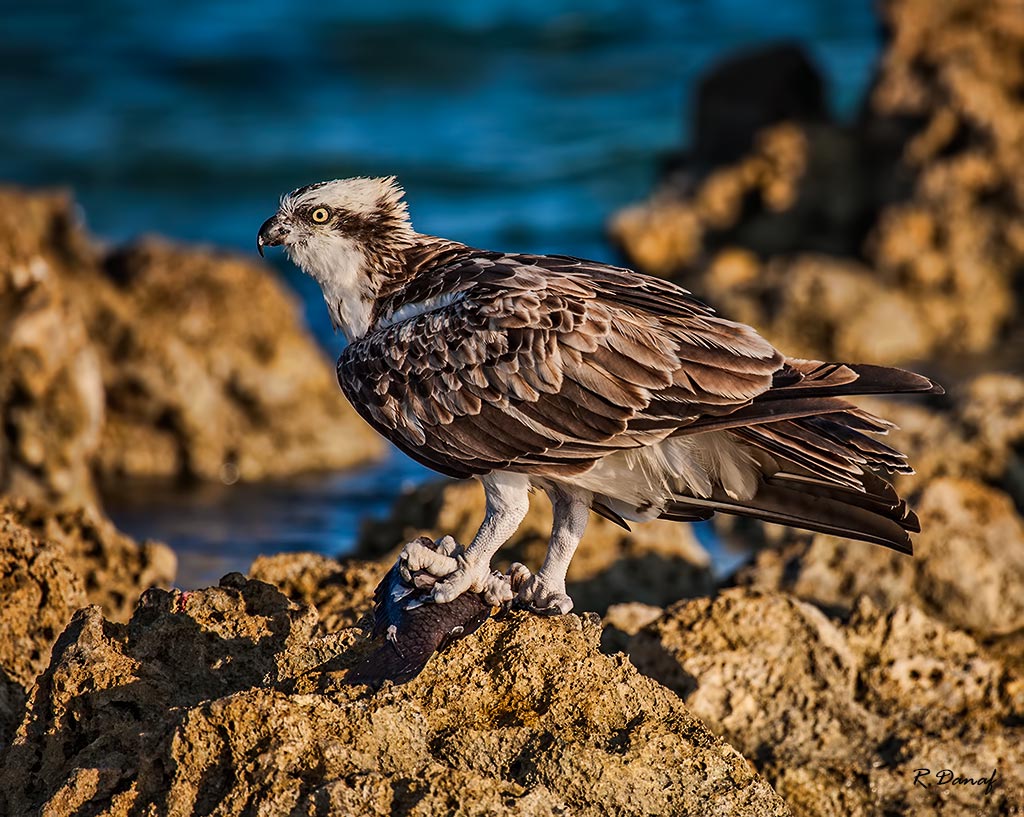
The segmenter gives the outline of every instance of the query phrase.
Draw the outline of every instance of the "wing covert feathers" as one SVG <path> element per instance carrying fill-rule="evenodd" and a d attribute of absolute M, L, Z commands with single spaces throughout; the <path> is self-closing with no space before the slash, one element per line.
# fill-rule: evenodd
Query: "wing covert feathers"
<path fill-rule="evenodd" d="M 348 346 L 337 363 L 340 385 L 361 416 L 408 455 L 443 474 L 462 477 L 509 469 L 549 479 L 578 479 L 606 457 L 699 435 L 727 435 L 762 470 L 752 497 L 717 484 L 708 492 L 651 499 L 665 518 L 693 520 L 724 512 L 862 539 L 910 553 L 909 531 L 917 530 L 916 518 L 889 485 L 871 471 L 911 472 L 904 455 L 874 437 L 892 426 L 846 401 L 848 396 L 903 393 L 941 394 L 941 387 L 921 375 L 895 368 L 785 358 L 750 327 L 723 319 L 683 289 L 669 282 L 598 263 L 560 256 L 504 255 L 441 241 L 409 251 L 409 278 L 379 298 L 371 331 Z M 620 502 L 610 492 L 598 510 L 621 525 Z"/>
<path fill-rule="evenodd" d="M 462 477 L 504 468 L 552 477 L 581 473 L 607 454 L 657 443 L 681 425 L 701 417 L 727 415 L 769 390 L 784 358 L 751 328 L 723 320 L 685 291 L 670 283 L 599 264 L 561 257 L 513 256 L 467 250 L 459 256 L 446 244 L 441 266 L 419 276 L 377 308 L 377 326 L 346 349 L 338 363 L 339 382 L 352 403 L 370 424 L 412 457 L 442 473 Z M 405 318 L 391 322 L 400 309 Z"/>

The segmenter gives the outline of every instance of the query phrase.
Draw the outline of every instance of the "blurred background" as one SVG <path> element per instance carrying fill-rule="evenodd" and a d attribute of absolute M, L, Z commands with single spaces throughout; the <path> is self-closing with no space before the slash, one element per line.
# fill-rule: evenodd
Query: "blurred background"
<path fill-rule="evenodd" d="M 637 4 L 606 0 L 466 0 L 442 3 L 401 2 L 297 4 L 274 0 L 255 3 L 218 0 L 56 2 L 40 0 L 5 9 L 0 35 L 0 179 L 25 185 L 70 187 L 93 234 L 116 243 L 148 232 L 253 254 L 255 233 L 282 193 L 311 181 L 359 174 L 396 174 L 406 187 L 416 228 L 485 248 L 564 253 L 622 262 L 622 257 L 605 238 L 608 217 L 650 192 L 668 156 L 690 141 L 694 90 L 699 77 L 729 54 L 774 40 L 799 41 L 825 78 L 826 104 L 841 121 L 855 118 L 881 50 L 880 23 L 870 3 L 859 0 L 776 0 L 769 14 L 751 0 L 655 0 Z M 245 569 L 257 552 L 308 549 L 335 554 L 349 550 L 364 515 L 385 513 L 396 495 L 429 475 L 393 451 L 383 462 L 347 473 L 238 485 L 181 485 L 135 480 L 105 488 L 104 505 L 118 526 L 135 536 L 166 540 L 179 552 L 179 583 L 186 587 L 212 581 L 229 569 Z M 279 257 L 270 262 L 302 299 L 305 318 L 332 359 L 342 346 L 330 329 L 318 290 Z"/>
<path fill-rule="evenodd" d="M 384 811 L 425 812 L 436 801 L 463 809 L 569 807 L 624 776 L 640 782 L 624 807 L 660 814 L 693 801 L 686 767 L 711 775 L 717 796 L 755 803 L 748 765 L 766 778 L 796 815 L 1021 815 L 1024 801 L 1024 2 L 1022 0 L 455 0 L 291 3 L 284 0 L 25 0 L 0 7 L 0 813 L 125 813 L 169 789 L 175 803 L 317 811 L 371 801 Z M 681 283 L 721 312 L 754 327 L 789 357 L 908 367 L 940 381 L 947 394 L 856 399 L 861 407 L 894 423 L 885 441 L 906 455 L 915 472 L 888 475 L 921 521 L 911 556 L 866 543 L 723 516 L 694 527 L 660 520 L 625 531 L 594 515 L 566 576 L 578 612 L 602 615 L 602 650 L 626 653 L 641 674 L 651 676 L 748 760 L 735 776 L 686 745 L 710 746 L 697 724 L 668 713 L 665 689 L 639 682 L 622 656 L 598 662 L 592 622 L 580 637 L 550 639 L 520 618 L 483 634 L 487 660 L 455 683 L 492 691 L 469 709 L 433 692 L 465 670 L 468 653 L 441 658 L 425 687 L 352 693 L 336 670 L 360 660 L 368 643 L 354 637 L 397 550 L 420 533 L 469 541 L 484 514 L 476 481 L 441 481 L 388 448 L 346 403 L 332 365 L 342 340 L 331 332 L 318 289 L 275 252 L 261 261 L 254 246 L 280 195 L 304 184 L 353 174 L 396 174 L 405 185 L 415 227 L 488 249 L 568 253 L 631 266 Z M 493 566 L 541 564 L 551 527 L 550 504 L 540 496 Z M 526 664 L 580 669 L 581 704 L 562 683 L 536 685 Z M 976 786 L 914 786 L 915 769 L 990 778 Z M 624 700 L 641 716 L 604 713 L 587 689 Z M 405 735 L 411 752 L 374 751 L 376 738 Z M 474 749 L 509 735 L 505 761 Z M 447 726 L 482 712 L 464 740 Z M 660 786 L 667 762 L 682 784 Z"/>

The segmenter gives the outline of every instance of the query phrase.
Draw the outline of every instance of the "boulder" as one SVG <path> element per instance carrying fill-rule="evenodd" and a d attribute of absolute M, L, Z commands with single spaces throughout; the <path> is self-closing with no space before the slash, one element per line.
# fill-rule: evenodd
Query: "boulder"
<path fill-rule="evenodd" d="M 296 302 L 264 267 L 226 253 L 180 247 L 152 238 L 113 250 L 100 246 L 80 227 L 73 203 L 64 195 L 1 189 L 0 197 L 0 490 L 73 506 L 97 503 L 93 478 L 168 476 L 237 481 L 289 475 L 304 471 L 343 468 L 380 455 L 383 443 L 355 414 L 339 391 L 332 367 L 299 320 Z"/>
<path fill-rule="evenodd" d="M 58 512 L 24 499 L 0 498 L 0 747 L 5 746 L 23 713 L 27 691 L 48 663 L 52 645 L 77 609 L 96 603 L 108 617 L 126 621 L 143 590 L 151 586 L 168 586 L 175 575 L 175 558 L 168 546 L 155 542 L 136 543 L 116 530 L 110 522 L 90 509 Z"/>
<path fill-rule="evenodd" d="M 828 619 L 818 608 L 783 594 L 732 589 L 715 598 L 676 604 L 631 639 L 630 658 L 640 670 L 680 693 L 689 709 L 743 752 L 784 798 L 795 815 L 820 815 L 1013 813 L 1024 797 L 1024 744 L 1022 676 L 990 654 L 966 633 L 953 630 L 910 604 L 885 612 L 864 597 L 846 625 Z M 995 778 L 991 785 L 937 785 L 937 776 L 944 768 L 963 778 Z M 914 786 L 915 769 L 931 770 L 923 785 Z"/>
<path fill-rule="evenodd" d="M 4 502 L 0 507 L 0 748 L 6 745 L 23 713 L 27 690 L 49 661 L 51 646 L 76 610 L 88 603 L 82 579 L 75 571 L 65 550 L 59 544 L 40 538 L 23 524 L 19 516 Z"/>
<path fill-rule="evenodd" d="M 0 193 L 0 430 L 0 491 L 75 504 L 94 504 L 97 500 L 91 469 L 99 450 L 105 416 L 105 399 L 99 351 L 90 343 L 81 312 L 61 280 L 53 255 L 82 237 L 69 231 L 70 204 L 62 197 Z"/>
<path fill-rule="evenodd" d="M 622 656 L 608 657 L 599 651 L 600 628 L 593 617 L 539 618 L 523 613 L 492 621 L 435 658 L 412 683 L 376 690 L 345 682 L 349 671 L 371 647 L 354 629 L 319 637 L 316 611 L 291 601 L 269 585 L 232 574 L 214 588 L 189 593 L 149 590 L 127 625 L 106 621 L 95 606 L 79 611 L 55 646 L 49 667 L 40 677 L 14 742 L 0 761 L 0 812 L 9 813 L 181 814 L 318 813 L 402 814 L 789 814 L 781 800 L 732 748 L 714 736 L 665 688 L 639 674 Z"/>
<path fill-rule="evenodd" d="M 324 634 L 368 623 L 368 614 L 373 610 L 375 589 L 391 565 L 387 562 L 355 559 L 336 560 L 316 553 L 299 552 L 257 557 L 249 571 L 249 577 L 272 585 L 293 601 L 315 607 L 318 617 L 318 633 Z"/>
<path fill-rule="evenodd" d="M 1004 635 L 1024 628 L 1024 523 L 1008 495 L 973 480 L 941 478 L 928 485 L 917 504 L 923 532 L 915 538 L 915 555 L 910 557 L 878 547 L 825 535 L 797 535 L 779 549 L 763 550 L 734 577 L 741 586 L 785 591 L 839 615 L 846 615 L 862 593 L 887 610 L 901 603 L 914 603 L 941 620 L 980 636 Z"/>
<path fill-rule="evenodd" d="M 798 105 L 787 118 L 743 116 L 749 131 L 724 138 L 725 153 L 702 149 L 701 127 L 688 165 L 675 167 L 646 201 L 626 208 L 611 220 L 608 231 L 641 271 L 674 277 L 730 317 L 750 323 L 790 354 L 823 359 L 892 363 L 999 352 L 1000 343 L 1019 315 L 1019 275 L 1024 266 L 1024 186 L 1019 169 L 1024 161 L 1024 98 L 1021 94 L 1024 36 L 1017 9 L 972 1 L 888 0 L 880 5 L 889 38 L 858 122 L 850 126 L 816 122 Z M 705 88 L 701 105 L 711 111 L 728 108 L 727 92 L 746 63 L 741 59 L 722 68 L 723 83 Z M 770 52 L 777 64 L 762 68 L 768 81 L 789 71 L 808 76 L 793 54 Z M 723 98 L 717 102 L 707 98 L 718 86 Z"/>
<path fill-rule="evenodd" d="M 131 614 L 141 592 L 151 586 L 168 587 L 174 579 L 176 572 L 176 558 L 170 546 L 150 539 L 139 543 L 117 530 L 110 520 L 94 509 L 88 508 L 58 510 L 24 499 L 11 498 L 0 501 L 0 506 L 38 539 L 61 549 L 65 560 L 82 583 L 89 603 L 99 605 L 105 616 L 116 621 L 126 621 Z"/>

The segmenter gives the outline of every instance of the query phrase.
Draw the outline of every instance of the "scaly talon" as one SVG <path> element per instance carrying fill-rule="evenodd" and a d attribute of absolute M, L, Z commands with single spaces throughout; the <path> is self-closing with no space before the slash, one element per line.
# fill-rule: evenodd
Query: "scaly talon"
<path fill-rule="evenodd" d="M 399 557 L 400 563 L 400 572 L 404 580 L 414 584 L 416 574 L 424 571 L 437 579 L 448 576 L 458 569 L 457 554 L 461 553 L 461 547 L 450 537 L 445 537 L 437 543 L 437 547 L 426 537 L 421 537 L 407 543 Z"/>
<path fill-rule="evenodd" d="M 478 592 L 483 589 L 488 575 L 487 564 L 479 567 L 461 555 L 455 558 L 456 566 L 444 579 L 435 585 L 432 596 L 434 601 L 440 603 L 448 603 L 468 591 Z"/>
<path fill-rule="evenodd" d="M 546 616 L 563 615 L 569 613 L 573 607 L 572 599 L 564 592 L 564 585 L 560 588 L 549 586 L 539 574 L 528 577 L 521 585 L 516 596 L 516 604 L 536 614 Z M 517 572 L 519 576 L 523 576 L 522 572 L 530 573 L 524 566 L 518 565 L 522 570 Z"/>

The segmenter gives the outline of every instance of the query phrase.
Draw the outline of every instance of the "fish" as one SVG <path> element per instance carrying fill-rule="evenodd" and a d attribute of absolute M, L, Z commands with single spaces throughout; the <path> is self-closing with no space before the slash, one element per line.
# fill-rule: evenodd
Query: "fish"
<path fill-rule="evenodd" d="M 439 580 L 425 570 L 411 571 L 401 556 L 375 588 L 373 621 L 370 638 L 381 640 L 379 647 L 349 673 L 346 679 L 348 683 L 378 687 L 387 680 L 399 685 L 411 681 L 421 673 L 433 655 L 477 631 L 496 609 L 484 600 L 483 593 L 465 592 L 449 603 L 440 604 L 432 601 L 433 586 Z M 447 555 L 457 547 L 451 537 L 442 537 L 435 542 L 422 535 L 415 543 Z"/>

